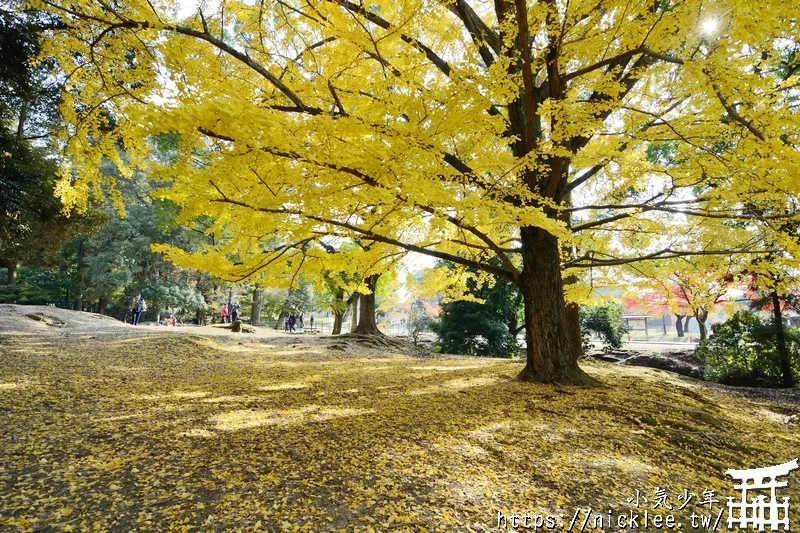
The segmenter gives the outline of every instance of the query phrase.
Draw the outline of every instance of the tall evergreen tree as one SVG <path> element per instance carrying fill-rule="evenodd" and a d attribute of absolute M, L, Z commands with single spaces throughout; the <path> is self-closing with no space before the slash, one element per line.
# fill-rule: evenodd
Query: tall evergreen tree
<path fill-rule="evenodd" d="M 6 285 L 16 285 L 18 264 L 23 263 L 31 265 L 48 265 L 58 262 L 60 248 L 80 227 L 84 220 L 79 217 L 68 218 L 62 211 L 62 204 L 55 196 L 57 161 L 46 141 L 51 127 L 58 122 L 57 105 L 58 88 L 54 81 L 52 64 L 46 62 L 37 64 L 33 61 L 39 53 L 41 33 L 52 25 L 52 21 L 40 14 L 13 13 L 0 7 L 0 130 L 0 267 L 7 270 Z"/>

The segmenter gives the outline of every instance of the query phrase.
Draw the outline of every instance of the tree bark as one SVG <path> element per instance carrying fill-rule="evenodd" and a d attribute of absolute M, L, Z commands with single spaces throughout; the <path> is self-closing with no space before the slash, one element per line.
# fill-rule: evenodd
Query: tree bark
<path fill-rule="evenodd" d="M 16 135 L 18 140 L 22 140 L 25 133 L 25 127 L 28 116 L 28 104 L 24 98 L 23 98 L 19 105 L 19 110 L 17 130 Z"/>
<path fill-rule="evenodd" d="M 253 291 L 252 305 L 251 310 L 251 318 L 250 323 L 255 326 L 260 324 L 261 300 L 261 292 L 260 288 L 256 287 Z"/>
<path fill-rule="evenodd" d="M 581 339 L 581 355 L 583 352 L 583 345 L 580 320 L 580 308 L 578 304 L 574 303 L 567 303 L 566 310 L 568 323 L 571 330 L 571 334 Z"/>
<path fill-rule="evenodd" d="M 782 313 L 780 305 L 780 297 L 774 290 L 771 295 L 776 335 L 776 343 L 779 356 L 782 378 L 782 385 L 788 389 L 794 386 L 794 380 L 792 372 L 790 356 L 786 340 L 786 335 L 782 318 Z"/>
<path fill-rule="evenodd" d="M 17 282 L 17 278 L 18 264 L 13 260 L 4 260 L 3 265 L 7 270 L 7 285 L 11 287 L 16 286 Z"/>
<path fill-rule="evenodd" d="M 108 300 L 108 296 L 104 295 L 103 295 L 99 298 L 98 302 L 97 311 L 98 314 L 105 314 L 107 306 Z"/>
<path fill-rule="evenodd" d="M 580 306 L 575 303 L 566 303 L 566 316 L 571 335 L 576 335 L 581 341 L 581 353 L 582 351 L 582 338 L 580 318 Z M 578 282 L 577 276 L 571 275 L 563 279 L 563 286 L 569 286 Z M 562 247 L 562 253 L 569 251 L 563 249 L 567 247 Z"/>
<path fill-rule="evenodd" d="M 595 380 L 583 372 L 578 365 L 578 359 L 582 353 L 582 342 L 579 329 L 575 327 L 573 312 L 568 307 L 564 298 L 563 283 L 561 275 L 559 246 L 556 238 L 535 228 L 527 227 L 522 229 L 522 251 L 524 268 L 520 277 L 520 289 L 523 295 L 527 352 L 526 366 L 517 378 L 524 381 L 570 384 L 595 384 Z"/>
<path fill-rule="evenodd" d="M 520 327 L 517 311 L 522 302 L 522 295 L 520 291 L 515 299 L 515 303 L 512 310 L 509 313 L 507 319 L 509 331 L 515 338 L 524 327 L 524 324 Z"/>
<path fill-rule="evenodd" d="M 694 316 L 697 322 L 700 335 L 700 341 L 706 340 L 707 336 L 707 332 L 706 321 L 708 317 L 708 311 L 702 307 L 694 312 Z"/>
<path fill-rule="evenodd" d="M 333 327 L 331 335 L 337 335 L 341 334 L 342 325 L 343 319 L 343 313 L 340 311 L 333 311 L 334 319 Z"/>
<path fill-rule="evenodd" d="M 371 292 L 368 294 L 360 294 L 357 299 L 358 303 L 358 324 L 351 332 L 356 334 L 373 335 L 384 335 L 378 330 L 376 320 L 376 312 L 375 291 L 379 275 L 372 275 L 363 280 Z"/>
<path fill-rule="evenodd" d="M 334 321 L 331 333 L 333 335 L 337 335 L 341 334 L 344 314 L 346 313 L 347 305 L 344 299 L 344 290 L 340 288 L 337 288 L 335 298 L 336 303 L 331 310 L 334 317 Z"/>
<path fill-rule="evenodd" d="M 680 338 L 684 337 L 683 319 L 686 315 L 679 314 L 675 314 L 676 318 L 676 326 L 677 336 Z"/>
<path fill-rule="evenodd" d="M 706 339 L 707 337 L 707 328 L 705 322 L 706 321 L 701 321 L 699 318 L 695 317 L 697 321 L 700 335 L 699 340 L 702 341 Z"/>

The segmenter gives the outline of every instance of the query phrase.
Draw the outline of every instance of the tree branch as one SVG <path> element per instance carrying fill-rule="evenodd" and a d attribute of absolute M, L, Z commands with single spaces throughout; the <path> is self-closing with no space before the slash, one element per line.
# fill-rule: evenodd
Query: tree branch
<path fill-rule="evenodd" d="M 682 257 L 701 256 L 714 256 L 740 254 L 759 254 L 766 253 L 768 250 L 712 250 L 690 251 L 677 251 L 670 248 L 666 248 L 653 253 L 635 257 L 625 258 L 601 259 L 596 259 L 587 255 L 565 262 L 563 267 L 570 268 L 594 268 L 612 266 L 616 266 L 650 260 L 662 260 Z"/>
<path fill-rule="evenodd" d="M 424 52 L 429 61 L 430 61 L 443 73 L 449 78 L 452 69 L 449 64 L 429 48 L 417 39 L 400 32 L 400 38 L 405 42 Z M 392 25 L 386 20 L 374 13 L 348 0 L 327 0 L 332 1 L 353 13 L 357 13 L 369 21 L 384 29 L 388 30 L 393 29 Z"/>
<path fill-rule="evenodd" d="M 486 244 L 498 257 L 508 270 L 503 270 L 511 276 L 512 281 L 516 280 L 519 275 L 519 271 L 501 247 L 496 244 L 488 235 L 476 227 L 453 216 L 440 213 L 434 208 L 415 201 L 415 205 L 424 212 L 444 220 L 457 227 L 470 233 Z M 409 198 L 398 193 L 391 188 L 383 185 L 376 179 L 352 167 L 314 160 L 294 152 L 286 152 L 272 148 L 262 147 L 262 151 L 276 156 L 307 163 L 352 175 L 360 180 L 366 185 L 392 192 L 396 199 L 404 203 L 408 202 Z M 235 142 L 234 138 L 216 133 L 209 129 L 200 127 L 198 131 L 207 136 L 230 142 Z M 310 219 L 311 215 L 303 215 Z"/>
<path fill-rule="evenodd" d="M 585 223 L 574 227 L 572 232 L 580 232 L 613 222 L 631 217 L 641 212 L 655 211 L 675 214 L 679 214 L 701 218 L 736 220 L 755 220 L 760 218 L 754 214 L 744 214 L 713 212 L 701 210 L 692 210 L 678 209 L 667 207 L 660 205 L 640 205 L 638 206 L 631 206 L 632 212 L 622 213 L 609 217 Z M 773 219 L 789 219 L 798 217 L 798 213 L 788 214 L 772 215 L 766 218 Z M 624 206 L 620 208 L 629 208 Z"/>
<path fill-rule="evenodd" d="M 458 264 L 471 268 L 475 268 L 492 274 L 515 283 L 519 278 L 505 269 L 456 255 L 429 249 L 424 246 L 411 244 L 383 235 L 378 234 L 370 230 L 362 228 L 348 222 L 344 222 L 316 215 L 310 215 L 299 210 L 262 208 L 253 206 L 246 203 L 228 198 L 217 186 L 211 183 L 223 198 L 209 200 L 213 202 L 230 204 L 249 209 L 254 211 L 274 214 L 293 215 L 303 217 L 309 220 L 338 227 L 359 235 L 368 241 L 379 242 L 396 246 L 401 248 Z"/>
<path fill-rule="evenodd" d="M 455 0 L 455 2 L 447 2 L 447 8 L 460 19 L 468 31 L 482 58 L 487 67 L 491 66 L 494 62 L 492 51 L 499 56 L 502 46 L 499 35 L 489 28 L 471 7 L 466 0 Z"/>
<path fill-rule="evenodd" d="M 720 102 L 723 106 L 730 117 L 734 120 L 742 125 L 762 142 L 766 141 L 764 134 L 755 127 L 752 122 L 744 118 L 729 102 L 722 92 L 722 90 L 719 84 L 713 81 L 712 86 Z"/>
<path fill-rule="evenodd" d="M 59 6 L 48 0 L 42 0 L 48 5 L 58 10 L 86 20 L 92 20 L 110 26 L 104 31 L 116 28 L 120 28 L 132 30 L 141 29 L 148 29 L 168 31 L 196 38 L 207 42 L 213 46 L 233 57 L 251 68 L 267 80 L 304 112 L 313 115 L 321 114 L 322 110 L 305 104 L 300 97 L 278 78 L 262 65 L 257 62 L 245 53 L 231 46 L 208 32 L 204 19 L 204 30 L 200 31 L 184 26 L 161 24 L 157 24 L 147 21 L 139 21 L 126 18 L 119 13 L 107 7 L 121 22 L 117 23 L 71 9 Z"/>

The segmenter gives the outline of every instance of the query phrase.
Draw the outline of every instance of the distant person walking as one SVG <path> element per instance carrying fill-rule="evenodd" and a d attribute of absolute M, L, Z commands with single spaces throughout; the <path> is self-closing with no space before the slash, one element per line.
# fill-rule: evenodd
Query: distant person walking
<path fill-rule="evenodd" d="M 221 320 L 223 324 L 228 322 L 228 314 L 229 316 L 227 304 L 223 304 L 222 308 L 221 309 Z"/>
<path fill-rule="evenodd" d="M 138 325 L 142 314 L 146 309 L 146 303 L 144 299 L 141 295 L 137 293 L 132 303 L 132 325 Z"/>
<path fill-rule="evenodd" d="M 231 317 L 231 321 L 234 322 L 238 320 L 239 308 L 239 304 L 235 303 L 231 305 L 230 315 Z"/>
<path fill-rule="evenodd" d="M 288 320 L 289 332 L 295 332 L 295 327 L 296 319 L 294 314 L 290 314 Z"/>
<path fill-rule="evenodd" d="M 314 327 L 314 317 L 312 313 L 310 316 L 309 325 L 310 323 L 310 328 L 312 331 L 313 333 Z"/>
<path fill-rule="evenodd" d="M 298 328 L 300 329 L 304 329 L 304 320 L 302 312 L 299 316 L 298 321 Z"/>

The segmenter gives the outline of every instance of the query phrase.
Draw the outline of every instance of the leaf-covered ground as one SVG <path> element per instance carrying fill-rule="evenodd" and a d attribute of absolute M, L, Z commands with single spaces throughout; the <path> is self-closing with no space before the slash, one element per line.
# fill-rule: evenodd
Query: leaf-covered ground
<path fill-rule="evenodd" d="M 735 491 L 724 470 L 774 465 L 794 459 L 800 450 L 800 430 L 788 417 L 800 410 L 796 404 L 750 400 L 727 390 L 652 370 L 587 362 L 585 369 L 604 383 L 592 389 L 524 384 L 511 379 L 520 369 L 520 362 L 460 357 L 358 356 L 295 338 L 289 342 L 232 335 L 205 337 L 189 333 L 145 334 L 129 329 L 129 333 L 5 336 L 0 339 L 0 530 L 77 531 L 496 531 L 499 516 L 550 514 L 566 529 L 578 510 L 577 532 L 588 510 L 603 513 L 663 513 L 655 491 L 664 488 L 676 520 L 692 531 L 690 513 L 715 517 Z M 800 477 L 796 471 L 785 494 L 800 502 Z M 703 490 L 713 490 L 719 503 L 702 506 Z M 637 508 L 627 501 L 638 489 L 642 497 Z M 792 514 L 792 526 L 800 525 L 800 507 Z M 686 505 L 684 490 L 696 494 Z M 727 528 L 725 513 L 718 529 Z"/>

